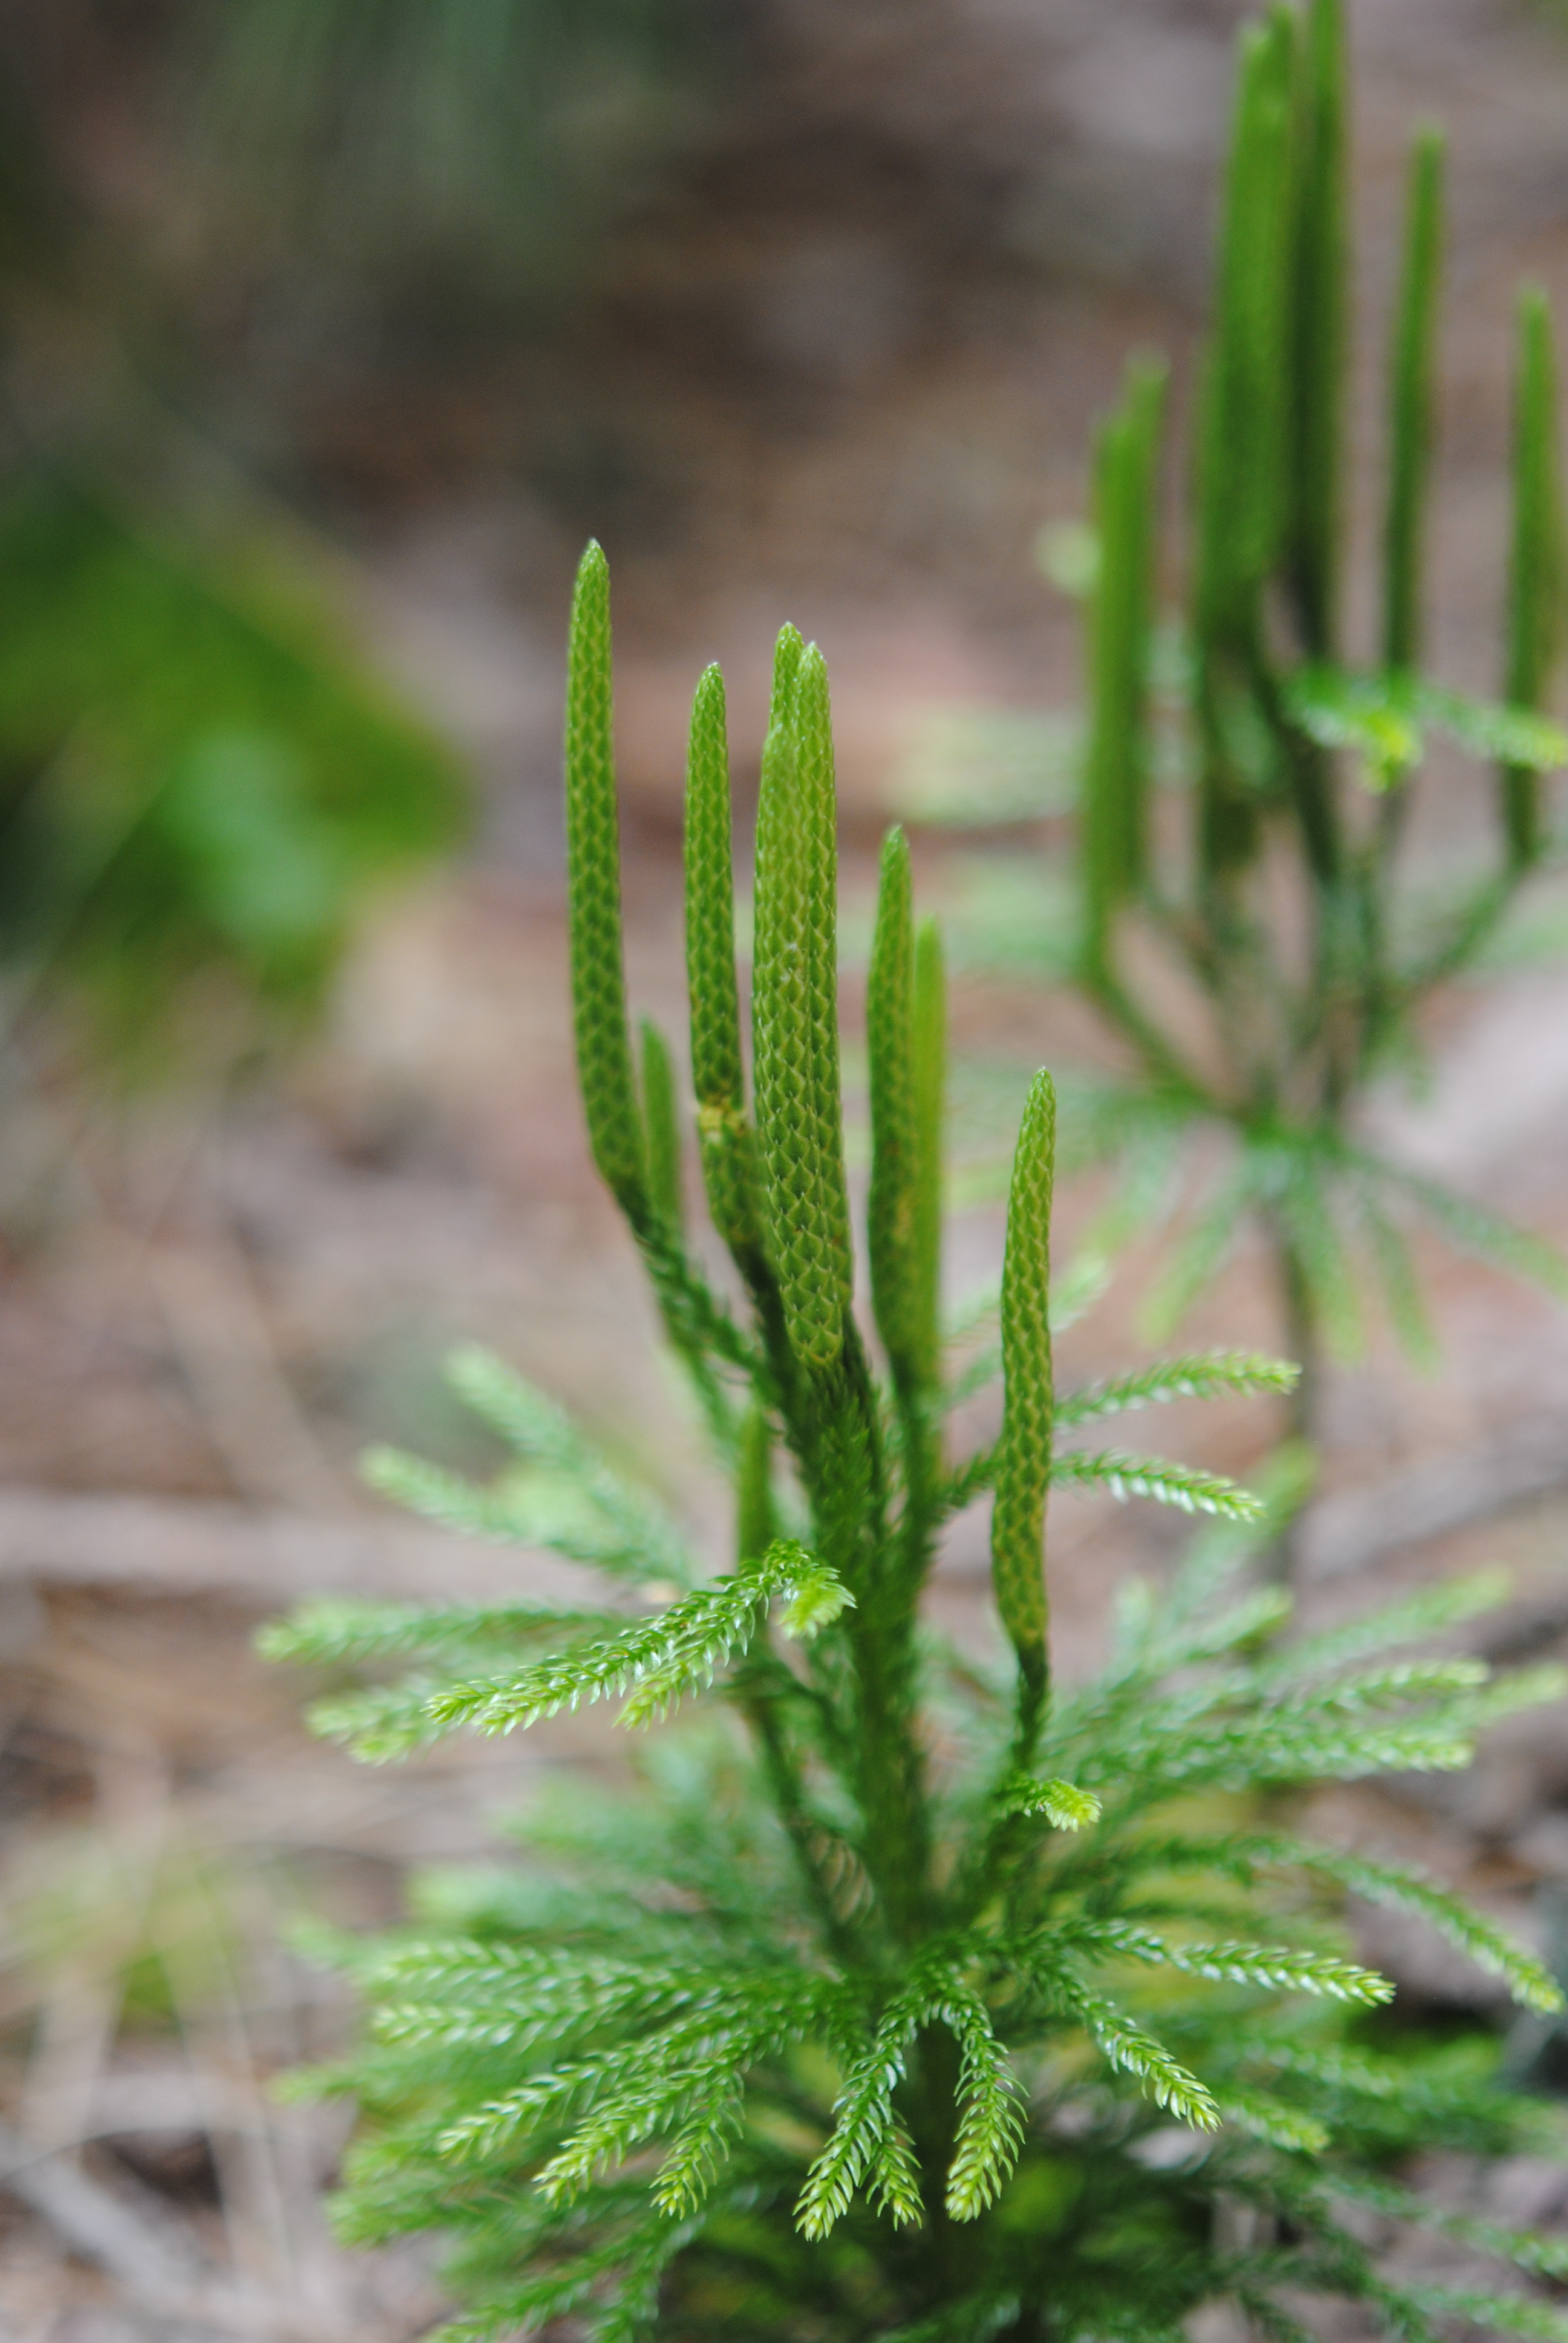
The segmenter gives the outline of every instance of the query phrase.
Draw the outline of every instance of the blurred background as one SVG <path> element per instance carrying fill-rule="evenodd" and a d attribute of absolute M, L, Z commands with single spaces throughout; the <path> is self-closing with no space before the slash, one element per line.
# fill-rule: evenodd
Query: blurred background
<path fill-rule="evenodd" d="M 422 2258 L 339 2252 L 320 2210 L 347 2118 L 275 2101 L 269 2078 L 340 2037 L 349 2013 L 291 1943 L 301 1918 L 386 1919 L 431 1858 L 493 1862 L 532 1768 L 610 1762 L 588 1724 L 373 1775 L 305 1740 L 297 1684 L 251 1658 L 253 1625 L 299 1593 L 500 1587 L 544 1570 L 396 1519 L 359 1491 L 354 1459 L 371 1437 L 485 1467 L 437 1373 L 453 1337 L 490 1341 L 704 1523 L 699 1442 L 658 1357 L 635 1261 L 587 1165 L 568 1054 L 558 786 L 560 660 L 571 569 L 591 531 L 615 571 L 632 976 L 638 1000 L 679 1031 L 678 825 L 685 709 L 701 664 L 726 663 L 742 805 L 751 802 L 772 632 L 787 616 L 824 643 L 836 682 L 851 940 L 884 821 L 970 798 L 1022 849 L 1070 798 L 1079 614 L 1047 574 L 1084 507 L 1090 434 L 1133 348 L 1170 349 L 1183 402 L 1201 318 L 1235 23 L 1233 0 L 5 0 L 0 34 L 0 2328 L 21 2343 L 414 2337 L 442 2307 Z M 1405 140 L 1427 116 L 1449 126 L 1453 168 L 1432 664 L 1456 686 L 1493 689 L 1503 560 L 1512 289 L 1532 277 L 1568 316 L 1568 14 L 1545 0 L 1352 0 L 1365 445 L 1370 458 Z M 1329 1391 L 1322 1484 L 1303 1542 L 1309 1609 L 1493 1558 L 1516 1571 L 1510 1650 L 1551 1651 L 1568 1631 L 1568 1323 L 1560 1306 L 1433 1253 L 1445 1359 L 1422 1380 L 1381 1347 Z M 980 1282 L 1000 1257 L 990 1154 L 1036 1062 L 1096 1054 L 1083 1012 L 1041 989 L 1053 939 L 1031 853 L 1010 889 L 933 820 L 917 847 L 959 960 L 956 1289 Z M 1568 1242 L 1568 967 L 1555 965 L 1442 1005 L 1429 1097 L 1387 1111 L 1407 1153 Z M 1349 1802 L 1338 1823 L 1452 1875 L 1549 1947 L 1568 1931 L 1568 1726 L 1550 1716 L 1498 1737 L 1476 1775 Z M 1116 1578 L 1169 1550 L 1161 1523 L 1092 1503 L 1067 1515 L 1056 1568 L 1068 1668 L 1091 1660 Z M 1433 2023 L 1492 2019 L 1475 1977 L 1370 1924 L 1366 1945 Z M 1261 1259 L 1242 1256 L 1193 1331 L 1201 1340 L 1278 1342 Z M 1169 1435 L 1243 1473 L 1276 1431 L 1257 1403 Z M 1138 1258 L 1069 1346 L 1074 1373 L 1128 1350 Z M 980 1608 L 983 1525 L 955 1539 L 936 1596 L 960 1627 Z M 1568 2178 L 1523 2165 L 1504 2174 L 1508 2218 L 1553 2219 Z M 1532 2040 L 1517 2056 L 1568 2077 L 1568 2052 Z"/>

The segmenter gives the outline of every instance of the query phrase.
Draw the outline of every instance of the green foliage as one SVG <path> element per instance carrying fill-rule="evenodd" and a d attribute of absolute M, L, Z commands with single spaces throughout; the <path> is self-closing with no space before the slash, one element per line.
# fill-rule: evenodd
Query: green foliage
<path fill-rule="evenodd" d="M 729 773 L 723 678 L 715 666 L 699 679 L 692 711 L 686 802 L 685 847 L 687 968 L 692 1008 L 690 1040 L 693 1084 L 697 1100 L 699 1148 L 710 1218 L 732 1254 L 749 1262 L 753 1282 L 761 1272 L 760 1204 L 754 1139 L 745 1114 L 739 1002 L 736 973 Z"/>
<path fill-rule="evenodd" d="M 916 1378 L 928 1386 L 938 1372 L 941 1227 L 943 1210 L 943 1146 L 947 1081 L 945 954 L 937 923 L 928 918 L 916 930 L 911 1028 L 913 1126 L 913 1163 L 910 1184 L 912 1225 L 905 1313 Z"/>
<path fill-rule="evenodd" d="M 56 477 L 39 475 L 14 488 L 0 510 L 0 812 L 5 829 L 0 941 L 25 982 L 46 974 L 86 985 L 113 1041 L 146 1050 L 184 980 L 217 970 L 271 1003 L 308 1001 L 329 971 L 369 888 L 456 840 L 463 802 L 452 759 L 334 645 L 317 603 L 291 601 L 274 582 L 221 571 L 139 531 L 106 502 Z"/>
<path fill-rule="evenodd" d="M 918 1378 L 917 1337 L 907 1318 L 915 1301 L 916 1191 L 918 1182 L 913 1032 L 914 955 L 911 871 L 907 840 L 896 828 L 884 844 L 876 924 L 867 985 L 867 1049 L 874 1172 L 868 1202 L 868 1250 L 876 1320 L 895 1375 L 912 1384 Z"/>
<path fill-rule="evenodd" d="M 1145 876 L 1147 799 L 1150 779 L 1149 687 L 1151 648 L 1151 575 L 1154 481 L 1165 381 L 1161 369 L 1143 367 L 1134 371 L 1125 407 L 1101 428 L 1096 469 L 1096 503 L 1101 524 L 1091 654 L 1092 769 L 1084 790 L 1083 846 L 1088 924 L 1086 950 L 1098 960 L 1104 952 L 1108 923 L 1119 903 L 1140 887 Z"/>
<path fill-rule="evenodd" d="M 1055 1413 L 1058 1423 L 1072 1423 L 1124 1413 L 1182 1397 L 1212 1397 L 1224 1393 L 1287 1393 L 1296 1381 L 1294 1370 L 1276 1360 L 1239 1353 L 1210 1353 L 1166 1361 L 1076 1393 L 1058 1403 Z"/>
<path fill-rule="evenodd" d="M 1563 852 L 1542 779 L 1568 762 L 1568 735 L 1546 716 L 1563 652 L 1563 515 L 1551 316 L 1539 292 L 1521 301 L 1513 428 L 1513 508 L 1499 706 L 1447 689 L 1422 669 L 1428 528 L 1438 424 L 1444 146 L 1432 129 L 1414 140 L 1384 401 L 1386 448 L 1375 651 L 1353 657 L 1342 627 L 1351 456 L 1345 423 L 1352 307 L 1342 0 L 1277 1 L 1241 34 L 1235 112 L 1216 256 L 1213 313 L 1188 458 L 1195 490 L 1187 600 L 1178 618 L 1159 618 L 1161 373 L 1140 357 L 1098 438 L 1091 530 L 1063 576 L 1085 603 L 1087 732 L 1081 760 L 1076 922 L 1043 888 L 1032 910 L 1035 976 L 1075 980 L 1131 1051 L 1134 1072 L 1095 1112 L 1101 1152 L 1136 1161 L 1158 1121 L 1167 1140 L 1221 1129 L 1234 1152 L 1189 1220 L 1150 1324 L 1161 1336 L 1210 1282 L 1241 1228 L 1261 1226 L 1274 1254 L 1292 1352 L 1304 1363 L 1297 1422 L 1307 1422 L 1323 1354 L 1353 1353 L 1365 1335 L 1358 1293 L 1381 1294 L 1396 1333 L 1417 1356 L 1433 1346 L 1404 1232 L 1413 1218 L 1451 1232 L 1463 1203 L 1352 1144 L 1371 1087 L 1420 1060 L 1419 1011 L 1434 986 L 1481 963 L 1532 873 Z M 1496 769 L 1497 852 L 1439 902 L 1412 878 L 1404 845 L 1431 734 Z M 1011 850 L 973 915 L 979 931 L 1018 930 L 1022 882 Z M 1143 1181 L 1145 1217 L 1172 1211 L 1182 1192 L 1179 1145 L 1164 1146 L 1164 1177 Z M 1513 1237 L 1493 1224 L 1481 1248 L 1515 1271 L 1527 1266 Z M 1527 1271 L 1568 1292 L 1568 1265 L 1537 1247 Z M 1079 1152 L 1095 1138 L 1070 1112 L 1064 1135 Z"/>
<path fill-rule="evenodd" d="M 1420 600 L 1425 521 L 1434 437 L 1435 346 L 1442 264 L 1443 143 L 1441 134 L 1429 128 L 1418 136 L 1411 153 L 1403 267 L 1391 362 L 1389 488 L 1383 541 L 1383 662 L 1390 670 L 1411 669 L 1420 658 L 1422 629 Z"/>
<path fill-rule="evenodd" d="M 1298 117 L 1293 237 L 1288 263 L 1291 292 L 1288 326 L 1293 398 L 1289 417 L 1287 565 L 1290 592 L 1302 639 L 1314 656 L 1329 656 L 1336 636 L 1340 584 L 1339 547 L 1343 511 L 1342 456 L 1345 355 L 1349 325 L 1345 169 L 1346 107 L 1344 28 L 1339 9 L 1319 5 L 1305 16 L 1296 98 Z"/>
<path fill-rule="evenodd" d="M 672 1231 L 678 1231 L 683 1219 L 679 1126 L 674 1069 L 668 1043 L 652 1021 L 641 1020 L 642 1063 L 642 1105 L 647 1141 L 649 1203 L 653 1212 Z"/>
<path fill-rule="evenodd" d="M 578 1063 L 594 1163 L 623 1209 L 642 1226 L 649 1217 L 644 1135 L 638 1105 L 627 1014 L 621 947 L 618 835 L 613 763 L 608 565 L 595 546 L 579 568 L 570 622 L 566 717 L 568 866 L 572 905 L 571 977 Z"/>
<path fill-rule="evenodd" d="M 758 1120 L 779 1292 L 792 1348 L 807 1368 L 825 1372 L 840 1357 L 850 1296 L 850 1252 L 839 1083 L 837 955 L 837 850 L 825 666 L 814 645 L 797 649 L 786 636 L 781 642 L 780 679 L 764 750 L 759 813 L 752 1015 Z"/>
<path fill-rule="evenodd" d="M 1447 2298 L 1402 2279 L 1366 2245 L 1366 2215 L 1437 2226 L 1532 2282 L 1563 2267 L 1548 2242 L 1428 2209 L 1398 2178 L 1421 2147 L 1503 2153 L 1541 2120 L 1498 2085 L 1483 2046 L 1382 2042 L 1369 2019 L 1392 1988 L 1349 1956 L 1337 1908 L 1346 1892 L 1416 1915 L 1533 2010 L 1563 2002 L 1541 1963 L 1433 1880 L 1261 1822 L 1253 1791 L 1463 1764 L 1492 1718 L 1563 1693 L 1560 1670 L 1506 1674 L 1416 1647 L 1498 1595 L 1490 1581 L 1423 1591 L 1376 1617 L 1292 1643 L 1287 1594 L 1250 1576 L 1306 1487 L 1307 1460 L 1287 1451 L 1257 1496 L 1191 1466 L 1060 1445 L 1059 1431 L 1176 1397 L 1280 1391 L 1292 1371 L 1247 1353 L 1203 1353 L 1059 1394 L 1052 1368 L 1050 1240 L 1056 1101 L 1048 1074 L 1032 1083 L 1017 1146 L 1000 1301 L 1003 1425 L 998 1448 L 949 1463 L 932 1211 L 941 1083 L 940 968 L 915 929 L 906 846 L 889 840 L 871 979 L 873 1296 L 884 1369 L 852 1312 L 839 1116 L 831 754 L 820 654 L 785 632 L 764 760 L 756 983 L 757 1218 L 726 1232 L 745 1319 L 730 1314 L 639 1167 L 668 1153 L 631 1081 L 621 969 L 602 556 L 584 564 L 592 601 L 593 718 L 568 730 L 579 1060 L 590 1131 L 623 1182 L 625 1212 L 734 1485 L 734 1567 L 704 1577 L 665 1522 L 533 1391 L 485 1353 L 462 1354 L 453 1378 L 518 1460 L 487 1490 L 383 1453 L 377 1484 L 482 1535 L 549 1541 L 611 1577 L 587 1607 L 313 1604 L 266 1639 L 272 1654 L 371 1677 L 328 1692 L 316 1722 L 376 1759 L 466 1725 L 497 1733 L 613 1695 L 634 1727 L 707 1694 L 708 1723 L 648 1735 L 630 1785 L 558 1781 L 523 1821 L 528 1865 L 482 1877 L 437 1875 L 409 1928 L 333 1948 L 369 2005 L 369 2041 L 325 2087 L 355 2092 L 363 2113 L 339 2209 L 350 2238 L 440 2229 L 461 2310 L 445 2343 L 531 2333 L 838 2343 L 1179 2338 L 1200 2306 L 1230 2301 L 1267 2335 L 1299 2335 L 1297 2304 L 1348 2301 L 1389 2336 L 1424 2336 L 1452 2312 L 1545 2333 L 1556 2314 L 1537 2292 Z M 1087 1684 L 1051 1682 L 1044 1537 L 1051 1491 L 1078 1484 L 1215 1513 L 1164 1586 L 1125 1589 L 1111 1659 Z M 688 821 L 696 1121 L 749 1137 L 720 873 L 729 868 L 716 683 L 701 686 Z M 958 1652 L 920 1614 L 942 1520 L 993 1481 L 997 1634 L 990 1660 Z"/>
<path fill-rule="evenodd" d="M 1545 301 L 1538 292 L 1526 292 L 1520 304 L 1513 443 L 1513 526 L 1508 588 L 1508 623 L 1503 691 L 1512 707 L 1537 708 L 1550 686 L 1562 642 L 1563 594 L 1565 589 L 1563 491 L 1557 431 L 1557 387 L 1550 316 Z M 1504 753 L 1502 811 L 1514 862 L 1524 867 L 1537 860 L 1543 847 L 1538 783 L 1531 760 Z"/>
<path fill-rule="evenodd" d="M 490 305 L 558 298 L 579 288 L 598 240 L 700 132 L 700 94 L 718 59 L 717 23 L 708 11 L 658 0 L 382 0 L 369 9 L 352 0 L 193 0 L 166 53 L 166 85 L 209 237 L 256 264 L 307 260 L 402 295 L 438 290 L 447 315 L 464 296 Z"/>
<path fill-rule="evenodd" d="M 1050 1229 L 1054 1172 L 1056 1101 L 1050 1076 L 1042 1070 L 1031 1086 L 1014 1161 L 1001 1293 L 1002 1366 L 1005 1396 L 1002 1432 L 997 1453 L 991 1540 L 992 1578 L 998 1610 L 1025 1674 L 1044 1689 L 1047 1616 L 1044 1543 L 1047 1491 L 1053 1476 L 1054 1384 L 1049 1311 Z"/>

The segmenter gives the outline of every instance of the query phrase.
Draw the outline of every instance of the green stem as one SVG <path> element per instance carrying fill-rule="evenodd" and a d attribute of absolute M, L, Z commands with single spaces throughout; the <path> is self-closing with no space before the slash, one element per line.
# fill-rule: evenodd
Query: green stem
<path fill-rule="evenodd" d="M 1298 1253 L 1287 1232 L 1274 1222 L 1271 1229 L 1284 1319 L 1286 1355 L 1299 1364 L 1300 1377 L 1286 1403 L 1288 1437 L 1314 1445 L 1321 1414 L 1323 1375 L 1323 1351 L 1309 1283 Z M 1299 1574 L 1301 1516 L 1295 1515 L 1263 1559 L 1265 1574 L 1286 1584 Z"/>
<path fill-rule="evenodd" d="M 943 1481 L 940 1424 L 932 1396 L 914 1391 L 900 1391 L 896 1396 L 904 1497 L 900 1533 L 902 1554 L 900 1580 L 907 1600 L 917 1600 L 933 1559 L 934 1543 L 941 1514 L 940 1495 Z"/>
<path fill-rule="evenodd" d="M 1082 983 L 1103 1013 L 1138 1050 L 1150 1074 L 1184 1101 L 1203 1111 L 1212 1111 L 1215 1104 L 1207 1088 L 1161 1031 L 1143 1012 L 1104 961 L 1093 961 L 1082 970 Z"/>
<path fill-rule="evenodd" d="M 1037 1758 L 1040 1735 L 1049 1714 L 1050 1692 L 1049 1673 L 1033 1673 L 1020 1667 L 1015 1703 L 1014 1729 L 1006 1759 L 992 1787 L 993 1817 L 973 1865 L 952 1898 L 959 1926 L 970 1926 L 983 1912 L 1015 1867 L 1017 1856 L 1031 1828 L 1039 1827 L 1030 1818 L 1000 1811 L 1000 1800 L 1011 1777 L 1030 1771 Z"/>
<path fill-rule="evenodd" d="M 853 1785 L 864 1823 L 864 1857 L 890 1933 L 900 1943 L 918 1938 L 930 1872 L 930 1830 L 924 1756 L 911 1724 L 916 1710 L 915 1600 L 899 1567 L 900 1554 L 888 1533 L 884 1473 L 874 1388 L 858 1332 L 849 1319 L 839 1360 L 811 1377 L 813 1431 L 806 1469 L 818 1549 L 853 1591 L 856 1605 L 846 1617 L 846 1638 L 852 1661 L 857 1727 Z"/>
<path fill-rule="evenodd" d="M 747 1670 L 739 1680 L 740 1697 L 748 1721 L 756 1736 L 775 1807 L 789 1840 L 802 1880 L 831 1950 L 843 1966 L 851 1966 L 863 1957 L 864 1949 L 856 1930 L 838 1912 L 814 1845 L 813 1822 L 801 1775 L 779 1721 L 775 1696 L 756 1679 L 756 1671 Z"/>
<path fill-rule="evenodd" d="M 1287 1403 L 1290 1436 L 1311 1441 L 1318 1429 L 1322 1385 L 1322 1348 L 1308 1282 L 1297 1252 L 1289 1238 L 1276 1232 L 1278 1267 L 1285 1315 L 1287 1354 L 1300 1366 L 1300 1375 Z"/>

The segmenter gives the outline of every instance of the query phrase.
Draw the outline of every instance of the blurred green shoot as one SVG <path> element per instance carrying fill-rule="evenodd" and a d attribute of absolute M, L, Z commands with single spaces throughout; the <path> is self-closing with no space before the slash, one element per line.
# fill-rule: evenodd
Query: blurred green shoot
<path fill-rule="evenodd" d="M 1191 586 L 1173 624 L 1161 622 L 1163 369 L 1139 357 L 1097 442 L 1091 531 L 1068 580 L 1084 602 L 1087 666 L 1074 938 L 1053 900 L 1041 917 L 1040 974 L 1058 954 L 1124 1046 L 1133 1071 L 1064 1118 L 1072 1161 L 1120 1156 L 1151 1212 L 1176 1207 L 1186 1138 L 1221 1130 L 1233 1151 L 1188 1222 L 1151 1308 L 1150 1332 L 1163 1335 L 1211 1282 L 1243 1230 L 1261 1230 L 1273 1260 L 1288 1350 L 1304 1367 L 1293 1406 L 1297 1429 L 1311 1427 L 1327 1355 L 1354 1355 L 1365 1334 L 1363 1295 L 1381 1293 L 1398 1336 L 1420 1356 L 1433 1343 L 1409 1229 L 1412 1221 L 1568 1297 L 1568 1266 L 1556 1252 L 1365 1142 L 1362 1111 L 1374 1086 L 1419 1055 L 1421 1009 L 1439 984 L 1483 964 L 1523 886 L 1568 845 L 1551 821 L 1543 777 L 1568 761 L 1568 738 L 1548 714 L 1563 643 L 1563 518 L 1552 320 L 1543 294 L 1522 297 L 1515 367 L 1513 526 L 1498 704 L 1443 687 L 1422 667 L 1439 374 L 1445 148 L 1436 130 L 1421 131 L 1410 156 L 1401 274 L 1388 357 L 1377 663 L 1356 665 L 1343 642 L 1345 546 L 1350 529 L 1348 87 L 1342 0 L 1309 0 L 1300 10 L 1276 4 L 1242 31 L 1210 337 L 1193 420 Z M 1405 844 L 1431 737 L 1494 767 L 1498 844 L 1487 866 L 1437 904 Z M 1020 884 L 1015 857 L 994 881 L 1011 933 Z"/>
<path fill-rule="evenodd" d="M 454 756 L 354 657 L 319 601 L 246 569 L 229 575 L 130 524 L 107 503 L 56 476 L 40 475 L 15 488 L 0 512 L 0 934 L 16 988 L 62 984 L 85 996 L 101 1038 L 125 1062 L 146 1068 L 174 1046 L 178 1002 L 194 980 L 219 978 L 244 1001 L 272 1015 L 307 1009 L 320 992 L 373 891 L 456 843 L 466 822 L 465 795 Z"/>

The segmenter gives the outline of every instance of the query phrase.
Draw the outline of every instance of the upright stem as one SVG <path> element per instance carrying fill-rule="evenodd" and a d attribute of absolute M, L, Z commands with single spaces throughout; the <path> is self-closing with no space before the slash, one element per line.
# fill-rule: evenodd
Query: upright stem
<path fill-rule="evenodd" d="M 896 1392 L 904 1500 L 900 1541 L 902 1550 L 901 1582 L 910 1601 L 917 1600 L 930 1566 L 936 1527 L 937 1502 L 941 1475 L 941 1443 L 940 1425 L 932 1420 L 931 1405 L 924 1394 L 906 1389 Z"/>
<path fill-rule="evenodd" d="M 1323 1383 L 1322 1347 L 1308 1282 L 1298 1252 L 1288 1233 L 1274 1222 L 1270 1228 L 1285 1326 L 1286 1353 L 1300 1368 L 1300 1377 L 1286 1403 L 1289 1437 L 1314 1445 L 1320 1421 Z M 1296 1576 L 1300 1559 L 1299 1517 L 1286 1527 L 1263 1560 L 1270 1577 L 1286 1584 Z"/>
<path fill-rule="evenodd" d="M 1285 1318 L 1287 1353 L 1301 1368 L 1300 1377 L 1288 1401 L 1290 1434 L 1294 1437 L 1311 1441 L 1318 1429 L 1322 1389 L 1322 1350 L 1316 1315 L 1303 1266 L 1290 1237 L 1276 1229 L 1274 1236 L 1280 1285 Z"/>
<path fill-rule="evenodd" d="M 915 1599 L 901 1566 L 903 1546 L 889 1537 L 874 1390 L 859 1338 L 848 1321 L 843 1354 L 831 1369 L 812 1378 L 816 1437 L 811 1462 L 811 1493 L 819 1547 L 853 1592 L 856 1603 L 847 1620 L 858 1710 L 856 1790 L 866 1821 L 866 1855 L 890 1931 L 901 1942 L 918 1935 L 928 1886 L 930 1843 L 924 1756 L 913 1728 Z"/>
<path fill-rule="evenodd" d="M 799 1768 L 780 1725 L 774 1702 L 765 1686 L 759 1683 L 743 1693 L 745 1713 L 759 1744 L 777 1810 L 789 1839 L 800 1875 L 829 1944 L 840 1960 L 854 1960 L 859 1950 L 855 1932 L 840 1918 L 814 1848 L 811 1819 Z"/>

